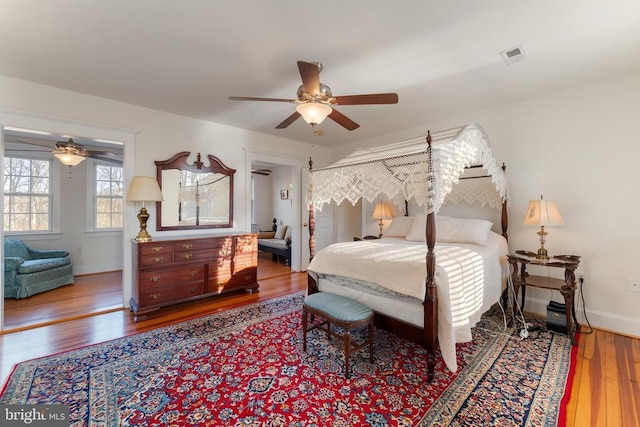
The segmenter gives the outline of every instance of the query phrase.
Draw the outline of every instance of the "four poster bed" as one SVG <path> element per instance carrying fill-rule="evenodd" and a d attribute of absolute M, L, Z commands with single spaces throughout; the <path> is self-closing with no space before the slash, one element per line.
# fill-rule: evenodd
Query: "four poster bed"
<path fill-rule="evenodd" d="M 505 170 L 496 163 L 485 131 L 476 123 L 426 136 L 426 144 L 422 138 L 355 153 L 326 168 L 313 170 L 311 159 L 307 199 L 310 205 L 309 222 L 311 263 L 308 268 L 308 294 L 323 291 L 348 296 L 374 309 L 377 325 L 393 333 L 423 344 L 427 351 L 429 382 L 434 378 L 436 353 L 439 344 L 446 366 L 453 371 L 457 370 L 455 343 L 471 341 L 471 330 L 483 312 L 500 299 L 506 278 L 507 232 L 507 188 Z M 405 217 L 395 217 L 382 239 L 333 244 L 315 254 L 315 210 L 320 210 L 325 203 L 349 201 L 354 205 L 360 197 L 372 203 L 383 194 L 400 209 L 405 208 Z M 491 231 L 491 223 L 484 220 L 436 216 L 445 201 L 456 203 L 463 201 L 501 209 L 499 234 Z M 487 175 L 465 178 L 464 171 L 480 165 Z M 419 206 L 425 212 L 408 217 L 407 205 Z"/>

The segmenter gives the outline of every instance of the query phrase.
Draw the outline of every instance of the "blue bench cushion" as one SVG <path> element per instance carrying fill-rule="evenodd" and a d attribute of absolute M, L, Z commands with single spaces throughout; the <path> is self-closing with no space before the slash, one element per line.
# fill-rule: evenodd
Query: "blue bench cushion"
<path fill-rule="evenodd" d="M 368 307 L 352 299 L 342 296 L 325 292 L 317 292 L 306 297 L 303 304 L 308 307 L 327 314 L 337 320 L 347 322 L 352 322 L 364 320 L 373 314 L 373 311 Z"/>
<path fill-rule="evenodd" d="M 67 257 L 61 257 L 59 258 L 37 259 L 25 260 L 18 268 L 18 274 L 25 274 L 48 270 L 65 265 L 70 264 L 70 259 Z"/>

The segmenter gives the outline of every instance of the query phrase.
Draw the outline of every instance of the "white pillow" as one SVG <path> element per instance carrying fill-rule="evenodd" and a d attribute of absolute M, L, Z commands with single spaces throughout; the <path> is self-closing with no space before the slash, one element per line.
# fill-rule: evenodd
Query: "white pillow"
<path fill-rule="evenodd" d="M 413 217 L 409 216 L 400 216 L 394 218 L 384 233 L 383 237 L 397 237 L 404 238 L 408 235 L 412 225 Z"/>
<path fill-rule="evenodd" d="M 274 239 L 280 239 L 280 240 L 284 239 L 284 236 L 286 232 L 287 226 L 283 225 L 277 225 L 277 228 L 274 237 Z"/>
<path fill-rule="evenodd" d="M 426 215 L 422 213 L 414 215 L 410 229 L 405 238 L 407 241 L 426 242 Z"/>
<path fill-rule="evenodd" d="M 285 240 L 291 239 L 292 231 L 292 227 L 288 226 L 286 227 L 286 231 L 283 238 Z"/>
<path fill-rule="evenodd" d="M 457 243 L 469 243 L 483 246 L 486 245 L 493 224 L 489 221 L 478 219 L 463 219 L 451 217 L 445 220 L 438 221 L 436 231 L 436 240 L 440 242 Z"/>
<path fill-rule="evenodd" d="M 478 245 L 486 245 L 492 225 L 491 222 L 479 219 L 467 219 L 455 218 L 447 216 L 436 215 L 436 241 L 450 243 L 470 243 Z M 414 218 L 411 228 L 405 239 L 409 241 L 426 242 L 426 214 L 416 214 Z"/>

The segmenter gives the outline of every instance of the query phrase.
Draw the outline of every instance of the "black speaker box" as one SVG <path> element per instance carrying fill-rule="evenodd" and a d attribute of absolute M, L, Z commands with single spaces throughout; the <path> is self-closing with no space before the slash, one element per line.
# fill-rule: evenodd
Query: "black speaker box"
<path fill-rule="evenodd" d="M 567 334 L 567 321 L 565 308 L 565 304 L 552 301 L 547 305 L 547 322 L 546 320 L 547 329 L 557 332 Z"/>

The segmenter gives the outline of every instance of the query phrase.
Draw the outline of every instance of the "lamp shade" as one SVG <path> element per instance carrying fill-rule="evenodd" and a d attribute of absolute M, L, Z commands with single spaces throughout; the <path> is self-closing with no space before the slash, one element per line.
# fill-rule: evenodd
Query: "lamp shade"
<path fill-rule="evenodd" d="M 563 225 L 565 222 L 558 209 L 555 200 L 544 200 L 542 196 L 539 200 L 530 200 L 528 210 L 523 222 L 524 225 L 548 226 L 559 225 Z"/>
<path fill-rule="evenodd" d="M 323 103 L 315 102 L 309 102 L 307 103 L 300 104 L 296 107 L 296 111 L 301 114 L 304 120 L 309 124 L 316 125 L 321 123 L 333 110 L 331 107 Z"/>
<path fill-rule="evenodd" d="M 386 203 L 381 202 L 377 204 L 376 203 L 375 208 L 372 217 L 374 219 L 383 220 L 392 219 L 393 217 Z"/>
<path fill-rule="evenodd" d="M 127 191 L 126 200 L 131 201 L 162 201 L 163 199 L 161 190 L 157 182 L 156 178 L 144 176 L 134 176 Z"/>
<path fill-rule="evenodd" d="M 84 161 L 86 157 L 81 155 L 74 154 L 67 151 L 62 150 L 58 152 L 54 152 L 54 156 L 62 163 L 67 166 L 75 166 Z"/>

